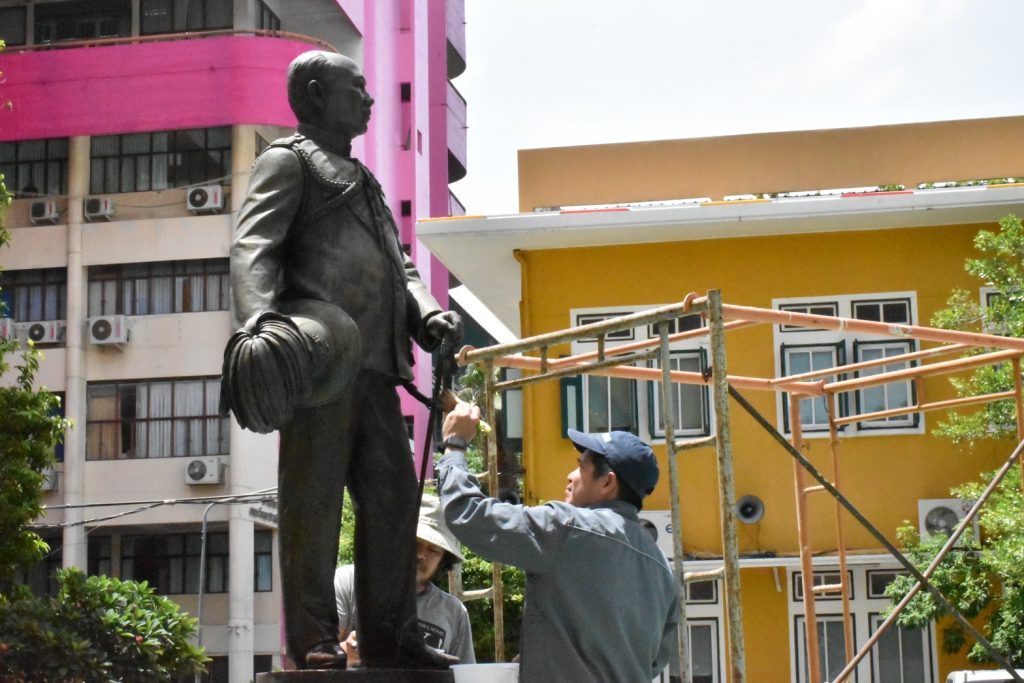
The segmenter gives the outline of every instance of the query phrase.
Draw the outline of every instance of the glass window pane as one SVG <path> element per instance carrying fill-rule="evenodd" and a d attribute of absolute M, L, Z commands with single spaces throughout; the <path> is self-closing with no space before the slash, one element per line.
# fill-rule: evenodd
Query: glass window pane
<path fill-rule="evenodd" d="M 609 431 L 608 422 L 608 377 L 590 376 L 585 378 L 587 386 L 588 416 L 588 431 L 595 432 Z"/>

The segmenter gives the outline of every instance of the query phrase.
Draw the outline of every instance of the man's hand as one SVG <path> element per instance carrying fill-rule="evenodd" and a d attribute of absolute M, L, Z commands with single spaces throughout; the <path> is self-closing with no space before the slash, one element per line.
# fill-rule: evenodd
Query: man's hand
<path fill-rule="evenodd" d="M 426 329 L 428 334 L 435 339 L 443 341 L 447 336 L 453 349 L 457 349 L 463 337 L 463 323 L 460 315 L 453 311 L 448 311 L 433 315 L 426 323 Z"/>
<path fill-rule="evenodd" d="M 459 401 L 455 406 L 446 416 L 442 428 L 442 436 L 445 441 L 452 436 L 457 436 L 469 442 L 475 437 L 480 417 L 480 407 Z"/>

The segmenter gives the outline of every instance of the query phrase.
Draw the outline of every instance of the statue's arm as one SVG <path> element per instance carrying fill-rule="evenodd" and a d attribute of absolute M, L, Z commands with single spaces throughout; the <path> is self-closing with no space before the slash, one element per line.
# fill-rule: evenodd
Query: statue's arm
<path fill-rule="evenodd" d="M 418 345 L 427 351 L 433 351 L 440 345 L 441 339 L 429 333 L 427 327 L 428 321 L 434 316 L 443 312 L 440 306 L 427 287 L 422 281 L 414 263 L 408 255 L 404 255 L 404 265 L 408 281 L 406 301 L 407 305 L 407 324 L 411 335 Z"/>
<path fill-rule="evenodd" d="M 301 163 L 295 153 L 286 148 L 272 147 L 258 158 L 253 169 L 247 193 L 238 215 L 230 256 L 231 282 L 237 323 L 243 323 L 257 313 L 268 310 L 276 310 L 277 298 L 281 284 L 281 247 L 299 211 L 302 199 L 304 178 Z"/>

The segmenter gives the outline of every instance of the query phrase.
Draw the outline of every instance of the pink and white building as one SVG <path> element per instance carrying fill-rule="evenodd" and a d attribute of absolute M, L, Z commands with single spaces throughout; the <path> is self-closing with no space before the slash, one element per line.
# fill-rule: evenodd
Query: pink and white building
<path fill-rule="evenodd" d="M 51 509 L 39 523 L 54 552 L 26 579 L 44 588 L 60 565 L 150 582 L 195 614 L 202 603 L 202 642 L 215 660 L 208 681 L 249 681 L 255 673 L 281 665 L 280 589 L 276 569 L 274 502 L 156 505 L 147 502 L 258 493 L 276 486 L 276 437 L 246 433 L 217 413 L 222 348 L 231 330 L 226 264 L 234 214 L 242 200 L 252 162 L 262 147 L 295 126 L 285 95 L 285 70 L 293 57 L 311 48 L 335 49 L 361 63 L 376 102 L 370 132 L 353 146 L 382 182 L 406 245 L 441 304 L 446 304 L 450 275 L 415 239 L 415 219 L 464 213 L 447 185 L 466 174 L 466 103 L 450 81 L 465 69 L 464 0 L 0 0 L 0 36 L 8 45 L 0 57 L 0 170 L 15 198 L 5 217 L 12 244 L 0 253 L 8 318 L 0 321 L 0 334 L 32 338 L 45 353 L 39 382 L 63 395 L 66 414 L 73 421 L 44 501 Z M 411 398 L 404 404 L 417 444 L 424 439 L 426 413 Z M 417 364 L 421 389 L 430 386 L 429 355 Z M 207 530 L 202 592 L 199 584 L 201 533 L 204 517 Z"/>

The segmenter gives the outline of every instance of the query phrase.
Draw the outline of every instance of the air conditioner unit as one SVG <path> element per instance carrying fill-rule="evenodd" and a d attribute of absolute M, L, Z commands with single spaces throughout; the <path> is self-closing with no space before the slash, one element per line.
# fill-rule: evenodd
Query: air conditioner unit
<path fill-rule="evenodd" d="M 30 212 L 29 216 L 30 220 L 33 225 L 48 224 L 56 224 L 59 219 L 59 211 L 56 199 L 42 199 L 33 201 L 30 206 Z"/>
<path fill-rule="evenodd" d="M 44 468 L 41 472 L 44 478 L 41 487 L 41 491 L 48 492 L 58 491 L 58 474 L 56 470 L 52 468 Z"/>
<path fill-rule="evenodd" d="M 92 221 L 102 219 L 111 220 L 114 213 L 114 206 L 110 197 L 106 196 L 88 196 L 83 201 L 83 209 L 86 220 Z"/>
<path fill-rule="evenodd" d="M 123 344 L 129 342 L 129 334 L 127 317 L 123 315 L 109 315 L 89 318 L 87 322 L 88 326 L 89 339 L 91 343 L 101 345 Z"/>
<path fill-rule="evenodd" d="M 973 503 L 954 498 L 950 499 L 922 499 L 918 500 L 919 516 L 919 532 L 923 540 L 940 533 L 948 537 L 969 511 Z M 961 537 L 961 541 L 967 541 L 973 533 L 973 540 L 980 539 L 977 517 L 974 518 L 973 525 Z"/>
<path fill-rule="evenodd" d="M 204 457 L 202 458 L 192 458 L 186 463 L 185 472 L 185 482 L 190 485 L 198 485 L 223 484 L 223 465 L 218 457 Z"/>
<path fill-rule="evenodd" d="M 223 188 L 219 185 L 209 185 L 192 188 L 188 193 L 187 198 L 187 204 L 189 211 L 194 213 L 207 212 L 216 212 L 222 209 L 224 205 L 224 199 Z"/>
<path fill-rule="evenodd" d="M 16 323 L 15 327 L 19 338 L 32 341 L 37 344 L 49 344 L 58 343 L 63 340 L 65 324 L 64 320 L 53 320 L 49 321 L 41 321 Z"/>
<path fill-rule="evenodd" d="M 0 318 L 0 339 L 9 340 L 16 339 L 16 325 L 13 319 L 7 318 Z"/>

